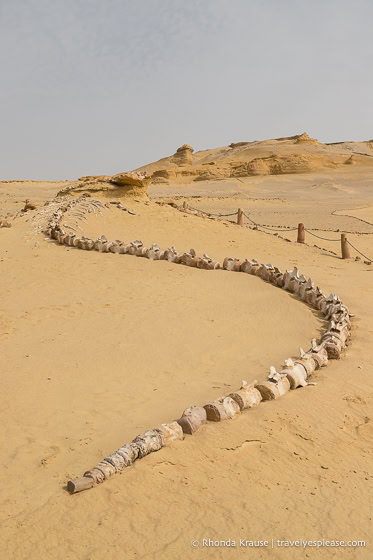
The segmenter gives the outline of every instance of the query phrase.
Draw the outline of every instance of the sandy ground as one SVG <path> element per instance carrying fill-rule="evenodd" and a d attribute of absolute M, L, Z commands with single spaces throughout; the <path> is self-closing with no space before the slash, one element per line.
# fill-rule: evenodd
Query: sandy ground
<path fill-rule="evenodd" d="M 247 275 L 195 269 L 126 256 L 85 252 L 58 246 L 35 234 L 34 213 L 14 219 L 12 228 L 0 230 L 0 272 L 1 278 L 0 327 L 1 385 L 1 501 L 0 550 L 2 558 L 23 559 L 180 558 L 300 558 L 372 558 L 373 410 L 372 351 L 373 267 L 354 260 L 344 261 L 324 249 L 339 251 L 339 243 L 306 238 L 309 245 L 292 244 L 274 235 L 184 214 L 152 200 L 149 204 L 127 201 L 135 216 L 112 207 L 80 224 L 85 234 L 176 246 L 180 252 L 191 247 L 218 260 L 228 256 L 255 258 L 287 268 L 297 265 L 327 292 L 336 291 L 355 314 L 353 340 L 344 359 L 315 374 L 316 385 L 289 393 L 278 401 L 265 403 L 232 421 L 204 426 L 196 435 L 138 461 L 133 467 L 93 490 L 70 497 L 64 487 L 69 478 L 77 476 L 137 434 L 177 417 L 187 405 L 200 404 L 236 389 L 242 379 L 263 378 L 269 365 L 279 365 L 324 327 L 319 317 L 294 297 Z M 361 232 L 348 235 L 353 244 L 372 255 L 372 194 L 367 176 L 350 178 L 330 176 L 256 179 L 233 193 L 230 185 L 214 196 L 207 184 L 152 189 L 152 197 L 184 196 L 192 206 L 220 213 L 242 206 L 256 221 L 273 226 L 292 226 L 300 220 L 318 229 L 315 233 L 338 240 L 339 230 Z M 52 183 L 4 183 L 0 185 L 0 214 L 14 211 L 27 196 L 41 204 L 61 187 Z M 277 539 L 332 540 L 367 540 L 366 548 L 285 548 L 277 545 Z M 237 548 L 202 546 L 202 539 L 237 540 Z M 270 540 L 269 547 L 252 549 L 239 545 L 239 539 Z M 310 189 L 310 181 L 344 185 L 344 190 L 326 189 L 320 198 L 321 186 Z M 295 231 L 283 236 L 295 241 Z"/>

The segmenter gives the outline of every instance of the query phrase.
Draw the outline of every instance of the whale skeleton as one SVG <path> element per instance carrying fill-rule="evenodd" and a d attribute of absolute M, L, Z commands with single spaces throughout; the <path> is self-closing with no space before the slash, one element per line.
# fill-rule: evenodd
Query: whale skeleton
<path fill-rule="evenodd" d="M 312 339 L 310 349 L 305 352 L 301 347 L 298 358 L 287 358 L 279 372 L 274 366 L 270 367 L 267 379 L 250 383 L 243 381 L 240 389 L 227 396 L 223 396 L 203 406 L 193 406 L 186 409 L 178 420 L 165 424 L 136 437 L 131 443 L 124 445 L 114 453 L 106 457 L 81 477 L 68 481 L 68 490 L 73 493 L 91 488 L 131 465 L 136 460 L 177 440 L 182 440 L 185 434 L 193 434 L 208 421 L 218 422 L 224 420 L 233 419 L 242 411 L 258 405 L 263 401 L 277 399 L 291 390 L 306 386 L 314 371 L 326 366 L 329 359 L 339 359 L 351 336 L 351 315 L 348 308 L 344 305 L 337 294 L 333 293 L 326 297 L 312 279 L 301 275 L 297 267 L 283 273 L 276 267 L 271 264 L 262 264 L 254 259 L 246 259 L 242 261 L 233 257 L 226 257 L 222 265 L 205 254 L 199 258 L 193 248 L 187 253 L 179 254 L 173 246 L 163 251 L 155 242 L 147 249 L 139 239 L 126 243 L 119 240 L 109 241 L 103 234 L 95 240 L 63 230 L 61 220 L 67 211 L 79 205 L 79 198 L 69 202 L 62 201 L 50 215 L 45 234 L 51 239 L 61 244 L 80 249 L 131 255 L 156 260 L 165 260 L 169 262 L 207 270 L 222 269 L 229 271 L 243 272 L 260 278 L 296 295 L 303 301 L 320 311 L 328 322 L 328 327 L 318 340 Z M 86 212 L 101 207 L 99 202 L 91 200 L 88 206 L 86 200 L 80 199 Z"/>

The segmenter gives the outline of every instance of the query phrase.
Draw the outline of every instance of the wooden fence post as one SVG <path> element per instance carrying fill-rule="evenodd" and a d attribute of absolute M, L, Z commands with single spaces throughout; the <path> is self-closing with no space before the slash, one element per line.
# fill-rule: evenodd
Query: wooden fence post
<path fill-rule="evenodd" d="M 244 226 L 244 217 L 243 212 L 241 208 L 239 208 L 237 214 L 237 224 L 241 226 Z"/>
<path fill-rule="evenodd" d="M 346 235 L 347 234 L 342 233 L 341 236 L 341 247 L 342 259 L 349 259 L 350 257 L 350 252 L 348 242 Z"/>
<path fill-rule="evenodd" d="M 300 243 L 304 243 L 305 241 L 305 231 L 304 224 L 299 222 L 298 227 L 297 242 Z"/>

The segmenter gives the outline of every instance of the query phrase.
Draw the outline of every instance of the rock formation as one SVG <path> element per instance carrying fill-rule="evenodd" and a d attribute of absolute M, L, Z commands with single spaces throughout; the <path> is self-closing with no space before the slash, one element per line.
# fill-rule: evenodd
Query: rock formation
<path fill-rule="evenodd" d="M 146 172 L 128 172 L 124 173 L 120 173 L 111 177 L 108 181 L 116 185 L 128 187 L 134 187 L 147 188 L 150 182 L 150 178 Z"/>
<path fill-rule="evenodd" d="M 57 196 L 63 196 L 67 194 L 80 194 L 84 193 L 113 198 L 127 198 L 148 199 L 147 189 L 151 179 L 149 175 L 145 172 L 126 172 L 111 176 L 98 176 L 98 178 L 84 177 L 74 183 L 70 184 L 60 191 Z"/>
<path fill-rule="evenodd" d="M 172 162 L 181 167 L 189 165 L 192 165 L 193 161 L 193 155 L 194 148 L 187 144 L 183 145 L 177 149 L 176 153 L 171 158 Z"/>
<path fill-rule="evenodd" d="M 101 181 L 105 182 L 110 180 L 112 176 L 103 175 L 99 175 L 97 176 L 85 176 L 78 178 L 78 181 Z"/>
<path fill-rule="evenodd" d="M 227 146 L 195 152 L 191 146 L 186 144 L 177 149 L 175 154 L 140 167 L 137 171 L 147 171 L 151 177 L 151 183 L 162 184 L 171 181 L 175 183 L 186 183 L 192 181 L 203 181 L 250 177 L 260 175 L 303 174 L 325 169 L 334 169 L 345 164 L 354 163 L 366 167 L 373 167 L 373 145 L 371 141 L 358 143 L 348 142 L 342 142 L 330 144 L 324 144 L 304 133 L 297 135 L 261 141 L 249 141 L 233 142 Z M 345 160 L 354 155 L 352 162 Z"/>
<path fill-rule="evenodd" d="M 297 137 L 296 142 L 297 144 L 302 143 L 316 143 L 318 142 L 316 139 L 312 138 L 305 132 L 303 133 Z"/>

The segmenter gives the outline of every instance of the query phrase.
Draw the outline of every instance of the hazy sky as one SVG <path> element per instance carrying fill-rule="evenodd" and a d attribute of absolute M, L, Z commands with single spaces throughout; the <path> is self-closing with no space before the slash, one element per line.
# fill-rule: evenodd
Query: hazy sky
<path fill-rule="evenodd" d="M 0 0 L 0 179 L 71 179 L 88 174 L 112 174 L 130 169 L 171 154 L 183 143 L 189 143 L 197 150 L 225 145 L 235 141 L 251 141 L 306 132 L 322 141 L 373 139 L 373 0 Z"/>

